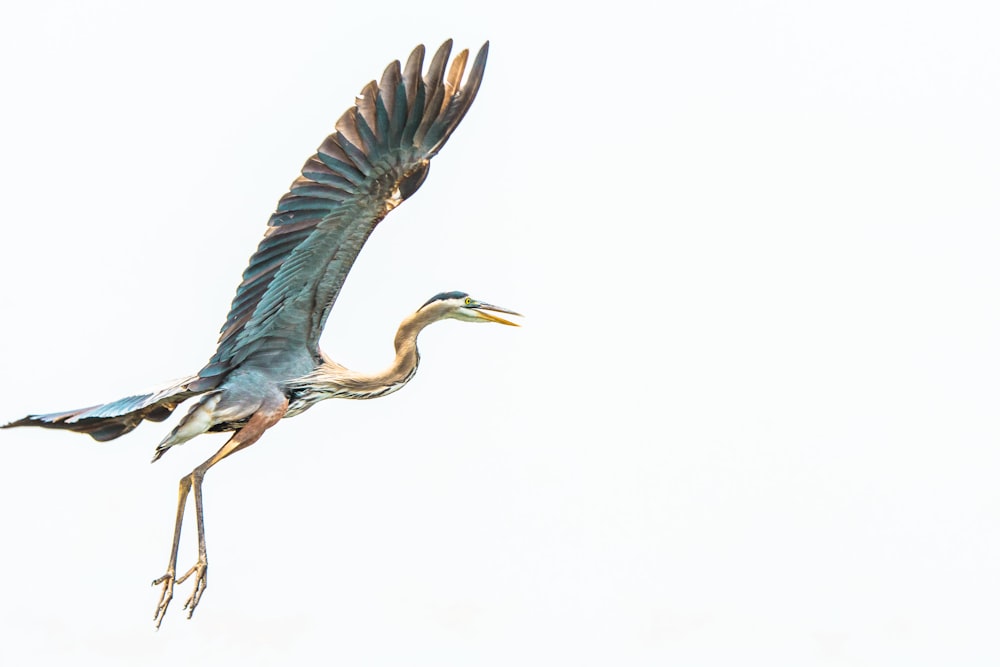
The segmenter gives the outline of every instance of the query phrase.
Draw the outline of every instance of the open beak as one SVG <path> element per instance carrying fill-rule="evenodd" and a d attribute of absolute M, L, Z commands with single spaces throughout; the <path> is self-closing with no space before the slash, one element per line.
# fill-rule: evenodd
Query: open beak
<path fill-rule="evenodd" d="M 479 303 L 474 311 L 480 318 L 501 324 L 512 326 L 520 326 L 520 325 L 486 311 L 498 312 L 516 316 L 523 317 L 521 314 L 511 310 L 485 303 Z"/>

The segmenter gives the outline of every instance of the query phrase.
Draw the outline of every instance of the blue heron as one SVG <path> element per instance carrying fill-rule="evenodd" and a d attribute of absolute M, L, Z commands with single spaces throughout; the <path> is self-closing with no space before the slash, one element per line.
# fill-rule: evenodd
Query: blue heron
<path fill-rule="evenodd" d="M 193 590 L 184 607 L 191 618 L 207 586 L 207 562 L 201 485 L 208 469 L 226 457 L 255 443 L 267 429 L 327 398 L 372 399 L 397 391 L 415 375 L 419 360 L 416 341 L 421 329 L 442 319 L 515 325 L 496 313 L 519 314 L 454 291 L 437 294 L 403 320 L 395 336 L 395 361 L 381 373 L 359 373 L 334 362 L 319 349 L 318 340 L 346 277 L 369 235 L 387 214 L 416 191 L 427 177 L 430 159 L 438 153 L 467 112 L 480 86 L 488 54 L 488 42 L 481 47 L 463 84 L 469 53 L 464 49 L 448 64 L 452 44 L 450 39 L 438 49 L 424 72 L 424 46 L 415 47 L 404 66 L 395 60 L 384 71 L 379 82 L 370 81 L 305 166 L 270 217 L 264 237 L 243 273 L 213 357 L 197 374 L 152 391 L 95 406 L 59 413 L 31 415 L 4 427 L 35 426 L 83 432 L 102 442 L 127 434 L 145 420 L 162 422 L 184 401 L 199 397 L 185 415 L 155 449 L 154 463 L 170 449 L 208 431 L 235 432 L 215 454 L 181 479 L 172 545 L 166 572 L 152 583 L 162 587 L 153 620 L 158 629 L 172 600 L 174 586 L 194 577 Z M 198 538 L 198 562 L 178 578 L 177 556 L 187 498 L 193 491 Z"/>

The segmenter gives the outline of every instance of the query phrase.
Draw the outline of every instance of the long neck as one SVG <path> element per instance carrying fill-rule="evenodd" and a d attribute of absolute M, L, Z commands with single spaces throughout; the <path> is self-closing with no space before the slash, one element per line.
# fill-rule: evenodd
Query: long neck
<path fill-rule="evenodd" d="M 396 355 L 392 365 L 382 374 L 384 380 L 397 381 L 401 378 L 405 378 L 404 382 L 408 381 L 415 374 L 419 361 L 419 353 L 417 347 L 417 337 L 422 330 L 436 319 L 427 311 L 417 311 L 403 320 L 398 329 L 394 341 L 394 346 Z M 379 378 L 378 374 L 372 378 Z"/>
<path fill-rule="evenodd" d="M 362 373 L 350 370 L 328 359 L 324 360 L 318 368 L 301 380 L 302 385 L 328 397 L 338 397 L 362 399 L 380 397 L 397 390 L 406 384 L 415 374 L 419 361 L 419 354 L 417 348 L 417 337 L 424 328 L 437 319 L 427 308 L 416 312 L 404 319 L 397 331 L 394 342 L 395 350 L 395 359 L 389 367 L 378 373 Z"/>

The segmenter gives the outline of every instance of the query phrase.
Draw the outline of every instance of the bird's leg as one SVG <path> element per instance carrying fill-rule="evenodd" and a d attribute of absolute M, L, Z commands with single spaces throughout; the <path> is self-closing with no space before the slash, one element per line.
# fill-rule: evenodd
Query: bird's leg
<path fill-rule="evenodd" d="M 284 399 L 276 405 L 259 409 L 240 430 L 236 431 L 217 453 L 196 468 L 180 481 L 180 494 L 171 555 L 167 573 L 152 583 L 156 585 L 163 584 L 163 589 L 154 619 L 158 628 L 172 597 L 174 583 L 182 583 L 196 573 L 194 590 L 184 605 L 190 619 L 207 585 L 207 553 L 205 537 L 202 492 L 202 483 L 207 470 L 226 457 L 255 443 L 265 431 L 279 421 L 288 410 L 288 400 Z M 184 510 L 188 493 L 193 488 L 194 493 L 198 538 L 198 562 L 181 577 L 176 577 L 176 562 Z"/>
<path fill-rule="evenodd" d="M 202 594 L 207 587 L 207 552 L 205 538 L 202 492 L 201 486 L 204 476 L 204 472 L 201 466 L 190 475 L 193 484 L 198 538 L 198 562 L 176 581 L 179 585 L 188 579 L 192 574 L 197 573 L 194 589 L 182 609 L 188 610 L 188 618 L 190 619 L 196 606 L 200 600 Z"/>
<path fill-rule="evenodd" d="M 173 595 L 173 588 L 175 581 L 176 564 L 184 513 L 188 494 L 192 487 L 190 474 L 180 480 L 177 512 L 170 558 L 168 564 L 167 571 L 164 575 L 153 581 L 152 586 L 163 585 L 154 618 L 155 623 L 158 630 Z"/>

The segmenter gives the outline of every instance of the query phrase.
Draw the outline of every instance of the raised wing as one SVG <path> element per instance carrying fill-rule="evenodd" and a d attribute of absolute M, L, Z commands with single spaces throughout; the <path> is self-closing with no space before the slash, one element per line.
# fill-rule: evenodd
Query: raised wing
<path fill-rule="evenodd" d="M 479 51 L 463 86 L 462 80 L 468 57 L 466 49 L 457 55 L 445 71 L 452 44 L 449 39 L 437 51 L 423 77 L 424 46 L 414 49 L 402 70 L 398 60 L 387 66 L 379 82 L 366 85 L 354 105 L 338 119 L 335 130 L 304 165 L 302 173 L 279 202 L 257 251 L 251 258 L 222 329 L 217 351 L 190 388 L 199 392 L 215 387 L 236 368 L 250 366 L 277 372 L 300 364 L 303 357 L 319 362 L 318 339 L 342 285 L 365 241 L 384 216 L 418 189 L 426 177 L 430 159 L 441 149 L 469 108 L 481 84 L 488 52 L 488 41 Z"/>

